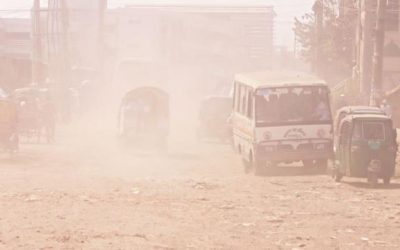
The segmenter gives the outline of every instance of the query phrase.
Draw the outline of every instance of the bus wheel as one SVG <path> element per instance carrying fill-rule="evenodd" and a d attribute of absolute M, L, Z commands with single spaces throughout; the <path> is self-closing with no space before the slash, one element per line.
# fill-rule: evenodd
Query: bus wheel
<path fill-rule="evenodd" d="M 248 161 L 243 158 L 242 161 L 244 168 L 244 170 L 245 174 L 249 174 L 251 171 L 252 170 L 252 166 L 251 162 Z"/>
<path fill-rule="evenodd" d="M 265 168 L 266 166 L 266 162 L 261 161 L 254 159 L 253 162 L 254 174 L 257 176 L 263 175 L 264 173 Z"/>

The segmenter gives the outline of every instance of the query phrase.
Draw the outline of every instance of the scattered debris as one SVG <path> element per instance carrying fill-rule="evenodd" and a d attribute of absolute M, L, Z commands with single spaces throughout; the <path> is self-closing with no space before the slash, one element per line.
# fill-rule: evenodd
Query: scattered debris
<path fill-rule="evenodd" d="M 147 236 L 143 234 L 137 234 L 139 233 L 132 235 L 132 237 L 141 238 L 147 240 L 148 240 Z"/>
<path fill-rule="evenodd" d="M 369 238 L 367 237 L 361 237 L 361 240 L 367 242 L 369 241 Z"/>
<path fill-rule="evenodd" d="M 248 227 L 255 226 L 255 223 L 242 223 L 241 225 L 245 227 Z"/>
<path fill-rule="evenodd" d="M 280 223 L 284 222 L 284 220 L 280 218 L 271 216 L 267 216 L 266 218 L 265 216 L 265 220 L 270 223 Z"/>
<path fill-rule="evenodd" d="M 34 202 L 39 201 L 42 199 L 36 195 L 30 195 L 29 197 L 24 200 L 27 202 Z"/>
<path fill-rule="evenodd" d="M 217 187 L 217 185 L 211 184 L 204 182 L 197 182 L 193 184 L 192 187 L 199 190 L 209 190 L 216 189 Z"/>
<path fill-rule="evenodd" d="M 83 201 L 90 203 L 93 203 L 97 201 L 96 199 L 92 199 L 87 196 L 83 195 L 79 196 L 79 198 Z"/>
<path fill-rule="evenodd" d="M 175 248 L 160 244 L 155 244 L 151 246 L 156 250 L 175 250 Z"/>
<path fill-rule="evenodd" d="M 131 188 L 131 193 L 135 195 L 137 195 L 141 193 L 139 189 L 137 188 Z"/>
<path fill-rule="evenodd" d="M 225 210 L 230 210 L 235 209 L 235 206 L 231 204 L 227 204 L 229 205 L 224 205 L 219 208 Z"/>
<path fill-rule="evenodd" d="M 387 245 L 387 242 L 381 241 L 374 241 L 373 243 L 377 245 Z"/>

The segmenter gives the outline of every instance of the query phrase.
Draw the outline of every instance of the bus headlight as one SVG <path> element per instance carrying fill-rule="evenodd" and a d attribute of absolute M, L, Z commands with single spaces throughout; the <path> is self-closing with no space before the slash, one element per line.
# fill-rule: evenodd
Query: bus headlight
<path fill-rule="evenodd" d="M 264 131 L 263 138 L 265 141 L 268 141 L 272 139 L 272 133 L 268 131 L 266 131 L 265 133 Z"/>

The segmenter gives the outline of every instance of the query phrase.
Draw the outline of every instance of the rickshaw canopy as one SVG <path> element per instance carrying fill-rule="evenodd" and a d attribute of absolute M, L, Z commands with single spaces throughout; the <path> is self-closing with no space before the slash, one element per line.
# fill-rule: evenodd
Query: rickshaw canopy
<path fill-rule="evenodd" d="M 361 114 L 357 115 L 350 115 L 346 116 L 342 121 L 341 120 L 340 127 L 346 122 L 363 121 L 391 121 L 391 118 L 385 115 L 373 114 Z"/>
<path fill-rule="evenodd" d="M 341 108 L 337 112 L 338 114 L 342 113 L 351 114 L 384 114 L 384 112 L 382 110 L 377 107 L 365 106 L 349 106 Z"/>

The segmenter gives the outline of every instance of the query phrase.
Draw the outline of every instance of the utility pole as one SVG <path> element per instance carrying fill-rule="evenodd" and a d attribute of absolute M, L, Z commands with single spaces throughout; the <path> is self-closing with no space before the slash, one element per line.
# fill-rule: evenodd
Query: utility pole
<path fill-rule="evenodd" d="M 41 9 L 40 0 L 34 0 L 33 7 L 31 12 L 32 28 L 32 39 L 33 43 L 32 60 L 32 83 L 39 85 L 43 82 L 43 71 L 42 67 L 43 61 L 42 38 L 41 25 Z"/>
<path fill-rule="evenodd" d="M 97 69 L 99 74 L 100 80 L 99 78 L 100 81 L 104 80 L 104 71 L 105 55 L 104 51 L 105 47 L 105 11 L 106 13 L 108 3 L 107 0 L 99 0 L 98 11 L 99 11 L 98 18 L 98 62 Z"/>
<path fill-rule="evenodd" d="M 64 121 L 69 121 L 70 117 L 70 109 L 69 88 L 71 77 L 70 79 L 71 70 L 70 66 L 69 35 L 69 15 L 68 11 L 67 0 L 56 0 L 54 8 L 55 16 L 55 24 L 57 28 L 56 33 L 57 33 L 55 43 L 57 47 L 55 53 L 57 65 L 57 75 L 56 79 L 57 87 L 55 88 L 57 101 L 60 112 Z"/>
<path fill-rule="evenodd" d="M 323 26 L 324 10 L 324 0 L 317 0 L 314 4 L 313 9 L 315 16 L 315 20 L 316 24 L 315 33 L 316 40 L 315 41 L 315 50 L 314 61 L 312 66 L 313 70 L 314 71 L 318 74 L 322 73 L 321 72 L 320 61 L 321 63 L 321 50 Z"/>
<path fill-rule="evenodd" d="M 371 86 L 370 103 L 371 106 L 377 106 L 381 100 L 382 96 L 383 76 L 383 52 L 385 37 L 385 18 L 386 14 L 387 0 L 378 0 L 377 15 L 377 20 L 375 38 L 374 55 L 374 59 L 373 78 Z"/>
<path fill-rule="evenodd" d="M 369 0 L 359 0 L 359 6 L 358 4 L 359 12 L 359 34 L 358 32 L 359 41 L 357 45 L 359 47 L 358 50 L 359 80 L 360 89 L 360 93 L 362 101 L 362 104 L 367 105 L 369 101 L 370 92 L 371 88 L 372 70 L 373 64 L 373 32 L 374 16 L 372 11 L 373 7 L 373 1 Z"/>
<path fill-rule="evenodd" d="M 61 14 L 60 12 L 61 21 L 60 26 L 61 24 L 61 54 L 60 52 L 61 58 L 61 70 L 62 74 L 61 75 L 62 81 L 61 81 L 63 85 L 67 85 L 68 83 L 68 79 L 70 66 L 69 57 L 69 22 L 67 5 L 66 0 L 60 0 Z"/>

